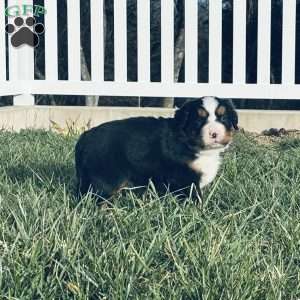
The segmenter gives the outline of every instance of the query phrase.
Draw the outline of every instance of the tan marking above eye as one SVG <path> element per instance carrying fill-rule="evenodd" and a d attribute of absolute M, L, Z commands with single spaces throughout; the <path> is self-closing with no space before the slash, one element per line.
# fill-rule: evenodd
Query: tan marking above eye
<path fill-rule="evenodd" d="M 219 106 L 216 111 L 216 114 L 220 116 L 224 115 L 226 111 L 226 108 L 223 106 Z"/>
<path fill-rule="evenodd" d="M 208 116 L 208 115 L 207 111 L 201 108 L 198 110 L 198 114 L 199 116 L 204 118 Z"/>

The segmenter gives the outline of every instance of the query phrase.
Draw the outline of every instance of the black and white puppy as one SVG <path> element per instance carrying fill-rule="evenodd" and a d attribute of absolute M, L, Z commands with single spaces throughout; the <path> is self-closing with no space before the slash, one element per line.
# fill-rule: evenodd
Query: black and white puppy
<path fill-rule="evenodd" d="M 82 134 L 76 146 L 75 155 L 79 195 L 83 195 L 90 190 L 101 198 L 107 199 L 122 188 L 127 187 L 147 186 L 150 179 L 158 190 L 167 189 L 172 192 L 178 191 L 190 193 L 191 187 L 195 187 L 196 195 L 201 198 L 201 188 L 211 183 L 217 174 L 221 161 L 221 154 L 231 142 L 233 130 L 238 128 L 238 116 L 230 100 L 219 99 L 215 97 L 205 97 L 186 103 L 183 107 L 177 110 L 174 118 L 139 117 L 105 123 Z"/>

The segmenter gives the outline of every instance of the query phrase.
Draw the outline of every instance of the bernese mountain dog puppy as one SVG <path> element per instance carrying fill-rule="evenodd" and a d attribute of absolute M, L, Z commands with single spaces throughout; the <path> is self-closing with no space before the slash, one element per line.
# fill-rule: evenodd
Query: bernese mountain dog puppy
<path fill-rule="evenodd" d="M 221 161 L 221 154 L 231 142 L 233 130 L 238 128 L 238 116 L 231 101 L 214 97 L 204 97 L 186 103 L 183 107 L 177 110 L 174 118 L 138 117 L 104 123 L 82 134 L 76 146 L 75 153 L 76 170 L 77 174 L 79 195 L 83 195 L 90 191 L 100 199 L 108 199 L 115 193 L 125 187 L 136 187 L 147 186 L 150 179 L 158 191 L 180 192 L 186 196 L 191 196 L 201 201 L 201 189 L 213 181 L 218 171 Z"/>

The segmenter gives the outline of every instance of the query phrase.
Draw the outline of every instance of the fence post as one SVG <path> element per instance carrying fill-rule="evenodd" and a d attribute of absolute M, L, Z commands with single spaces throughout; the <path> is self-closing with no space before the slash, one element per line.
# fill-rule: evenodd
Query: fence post
<path fill-rule="evenodd" d="M 0 82 L 2 81 L 6 81 L 6 50 L 5 41 L 6 43 L 5 34 L 5 30 L 4 32 L 5 24 L 5 17 L 4 13 L 1 13 L 0 16 L 0 58 Z M 3 2 L 0 6 L 1 10 L 1 12 L 5 5 L 4 0 Z"/>
<path fill-rule="evenodd" d="M 44 0 L 44 5 L 47 11 L 45 18 L 45 26 L 46 30 L 45 35 L 45 76 L 46 80 L 51 81 L 57 81 L 58 79 L 58 33 L 57 29 L 58 23 L 57 25 L 58 20 L 57 9 L 57 0 Z"/>
<path fill-rule="evenodd" d="M 68 68 L 69 76 L 68 81 L 80 81 L 81 77 L 81 64 L 80 66 L 81 58 L 81 52 L 80 29 L 80 0 L 67 0 L 67 15 L 68 37 Z"/>
<path fill-rule="evenodd" d="M 285 0 L 283 3 L 283 23 L 282 27 L 283 31 L 282 34 L 282 83 L 287 85 L 295 83 L 295 74 L 296 52 L 296 33 L 297 15 L 296 17 L 297 9 L 297 0 Z"/>
<path fill-rule="evenodd" d="M 123 82 L 123 83 L 127 81 L 127 34 L 126 30 L 127 26 L 126 14 L 127 8 L 126 1 L 119 1 L 114 1 L 114 55 L 115 73 L 114 80 L 117 82 Z"/>
<path fill-rule="evenodd" d="M 271 51 L 271 14 L 272 0 L 265 0 L 263 1 L 258 1 L 258 25 L 257 52 L 258 53 L 257 58 L 257 84 L 265 85 L 270 83 L 270 77 L 271 71 L 270 73 Z"/>
<path fill-rule="evenodd" d="M 15 105 L 34 105 L 34 95 L 30 94 L 30 87 L 26 84 L 22 84 L 22 81 L 30 81 L 34 80 L 34 48 L 27 45 L 23 45 L 17 48 L 13 47 L 9 41 L 9 80 L 15 82 L 17 87 L 18 86 L 22 85 L 22 91 L 24 87 L 24 91 L 22 94 L 14 96 L 13 103 Z M 21 10 L 22 5 L 33 5 L 33 0 L 23 0 L 22 2 L 18 0 L 8 0 L 8 6 L 19 6 Z M 8 17 L 8 23 L 14 24 L 14 17 Z M 21 17 L 26 18 L 26 15 Z"/>
<path fill-rule="evenodd" d="M 209 20 L 213 20 L 213 22 L 209 22 L 209 83 L 213 85 L 214 84 L 220 84 L 222 81 L 222 1 L 216 0 L 209 0 Z"/>
<path fill-rule="evenodd" d="M 247 14 L 247 0 L 234 0 L 233 4 L 233 84 L 246 84 L 246 36 Z"/>

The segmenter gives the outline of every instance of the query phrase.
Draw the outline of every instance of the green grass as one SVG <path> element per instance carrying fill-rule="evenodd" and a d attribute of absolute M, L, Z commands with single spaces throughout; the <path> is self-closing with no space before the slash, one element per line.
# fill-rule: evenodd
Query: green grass
<path fill-rule="evenodd" d="M 228 153 L 218 177 L 210 187 L 204 191 L 205 201 L 203 208 L 196 207 L 192 202 L 179 203 L 171 196 L 161 201 L 152 190 L 141 200 L 130 194 L 116 198 L 113 207 L 97 207 L 88 196 L 79 203 L 73 199 L 74 175 L 73 150 L 76 140 L 75 136 L 65 136 L 39 131 L 25 131 L 18 134 L 0 132 L 0 299 L 238 299 L 300 299 L 300 141 L 286 139 L 269 146 L 258 145 L 251 137 L 240 134 L 235 138 L 235 143 Z"/>

